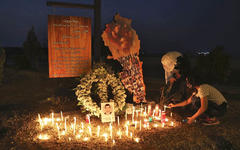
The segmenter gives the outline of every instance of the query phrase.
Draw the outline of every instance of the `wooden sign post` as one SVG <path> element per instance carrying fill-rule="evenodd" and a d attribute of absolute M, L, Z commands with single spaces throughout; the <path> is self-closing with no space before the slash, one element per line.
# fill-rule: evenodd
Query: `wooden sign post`
<path fill-rule="evenodd" d="M 90 18 L 83 17 L 69 16 L 64 16 L 48 15 L 48 41 L 49 63 L 49 78 L 68 77 L 74 77 L 78 76 L 82 73 L 86 72 L 91 69 L 91 22 Z"/>

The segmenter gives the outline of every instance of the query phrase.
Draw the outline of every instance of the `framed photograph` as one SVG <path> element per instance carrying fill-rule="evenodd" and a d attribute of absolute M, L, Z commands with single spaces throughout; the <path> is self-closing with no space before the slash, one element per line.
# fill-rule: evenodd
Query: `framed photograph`
<path fill-rule="evenodd" d="M 101 103 L 101 120 L 103 123 L 106 122 L 115 122 L 115 118 L 114 107 L 114 102 L 108 102 L 106 103 Z"/>

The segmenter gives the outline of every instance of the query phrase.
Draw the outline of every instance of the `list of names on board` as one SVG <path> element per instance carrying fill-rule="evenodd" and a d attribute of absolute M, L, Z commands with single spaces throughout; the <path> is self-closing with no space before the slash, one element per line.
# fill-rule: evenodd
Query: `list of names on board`
<path fill-rule="evenodd" d="M 88 71 L 91 67 L 91 22 L 90 18 L 83 17 L 69 16 L 64 16 L 48 15 L 48 42 L 49 64 L 49 78 L 66 77 L 76 77 L 83 73 Z"/>

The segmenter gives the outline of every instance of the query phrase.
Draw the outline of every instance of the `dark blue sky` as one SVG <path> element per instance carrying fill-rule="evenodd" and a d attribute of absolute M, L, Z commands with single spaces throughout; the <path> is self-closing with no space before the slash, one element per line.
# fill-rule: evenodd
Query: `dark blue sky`
<path fill-rule="evenodd" d="M 108 23 L 112 20 L 113 16 L 118 11 L 122 16 L 130 18 L 133 20 L 132 25 L 138 34 L 141 41 L 141 49 L 149 53 L 153 52 L 177 50 L 183 50 L 187 51 L 202 50 L 213 48 L 217 45 L 225 45 L 225 50 L 232 54 L 239 54 L 240 46 L 239 42 L 240 30 L 240 21 L 239 16 L 240 12 L 237 8 L 239 3 L 238 0 L 102 0 L 102 29 L 104 29 L 104 24 Z M 5 46 L 21 46 L 26 37 L 27 33 L 33 25 L 40 41 L 43 45 L 47 45 L 47 14 L 63 15 L 86 16 L 93 17 L 93 12 L 89 10 L 85 10 L 64 8 L 59 8 L 47 7 L 46 4 L 47 0 L 0 0 L 0 45 Z M 92 3 L 94 0 L 56 0 L 61 1 L 79 3 Z"/>

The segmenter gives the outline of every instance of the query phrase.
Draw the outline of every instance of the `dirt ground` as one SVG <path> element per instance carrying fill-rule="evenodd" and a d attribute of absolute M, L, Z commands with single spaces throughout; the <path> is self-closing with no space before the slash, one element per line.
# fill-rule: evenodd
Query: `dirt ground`
<path fill-rule="evenodd" d="M 51 142 L 38 142 L 34 140 L 35 131 L 34 122 L 38 113 L 47 114 L 52 111 L 57 112 L 61 111 L 73 114 L 79 114 L 79 116 L 84 116 L 76 105 L 77 102 L 72 89 L 78 84 L 78 80 L 73 78 L 61 79 L 49 79 L 46 71 L 41 73 L 32 71 L 18 71 L 14 69 L 6 68 L 5 73 L 5 79 L 4 83 L 0 88 L 0 149 L 9 149 L 13 150 L 18 149 L 32 149 L 36 150 L 41 149 L 121 149 L 171 149 L 184 150 L 188 149 L 193 150 L 235 150 L 240 149 L 240 87 L 235 85 L 215 85 L 221 90 L 228 101 L 229 105 L 227 114 L 221 120 L 221 124 L 216 126 L 203 126 L 197 123 L 191 125 L 183 124 L 176 128 L 172 128 L 164 130 L 160 129 L 155 129 L 138 133 L 137 133 L 141 140 L 138 144 L 132 141 L 120 140 L 113 146 L 107 143 L 103 143 L 93 140 L 90 142 L 59 142 L 55 141 Z M 145 73 L 144 80 L 146 85 L 147 99 L 155 101 L 159 98 L 160 94 L 159 90 L 162 84 L 162 79 L 146 72 Z M 177 115 L 175 119 L 179 119 Z M 161 66 L 155 66 L 156 68 Z"/>

